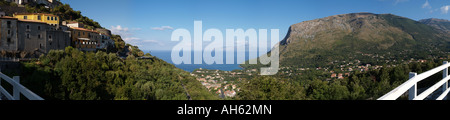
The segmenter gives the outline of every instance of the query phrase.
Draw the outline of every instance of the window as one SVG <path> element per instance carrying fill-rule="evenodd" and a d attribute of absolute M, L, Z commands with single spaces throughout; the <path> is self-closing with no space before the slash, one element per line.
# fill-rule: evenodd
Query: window
<path fill-rule="evenodd" d="M 54 17 L 51 17 L 52 22 L 54 19 Z"/>
<path fill-rule="evenodd" d="M 38 39 L 41 39 L 41 35 L 38 35 Z"/>
<path fill-rule="evenodd" d="M 23 19 L 27 19 L 27 16 L 24 16 Z"/>
<path fill-rule="evenodd" d="M 7 41 L 8 43 L 11 42 L 11 38 L 7 38 Z"/>
<path fill-rule="evenodd" d="M 51 39 L 52 39 L 52 36 L 50 34 L 48 38 Z"/>
<path fill-rule="evenodd" d="M 28 25 L 26 27 L 28 32 L 29 30 L 30 32 L 30 26 Z"/>
<path fill-rule="evenodd" d="M 37 19 L 40 20 L 41 20 L 41 16 L 38 16 Z"/>
<path fill-rule="evenodd" d="M 7 28 L 11 28 L 11 21 L 7 21 Z"/>
<path fill-rule="evenodd" d="M 55 16 L 55 20 L 58 20 L 57 16 L 56 18 Z"/>
<path fill-rule="evenodd" d="M 83 32 L 83 35 L 85 35 L 85 32 Z"/>
<path fill-rule="evenodd" d="M 50 20 L 50 17 L 48 15 L 47 20 Z"/>
<path fill-rule="evenodd" d="M 27 34 L 27 38 L 30 39 L 30 34 Z"/>
<path fill-rule="evenodd" d="M 41 43 L 40 46 L 41 50 L 43 47 Z"/>
<path fill-rule="evenodd" d="M 78 32 L 78 36 L 80 36 L 80 32 Z"/>
<path fill-rule="evenodd" d="M 11 33 L 10 29 L 9 31 L 8 29 L 8 35 L 12 34 Z"/>
<path fill-rule="evenodd" d="M 39 29 L 37 30 L 41 30 L 41 26 L 36 27 Z"/>

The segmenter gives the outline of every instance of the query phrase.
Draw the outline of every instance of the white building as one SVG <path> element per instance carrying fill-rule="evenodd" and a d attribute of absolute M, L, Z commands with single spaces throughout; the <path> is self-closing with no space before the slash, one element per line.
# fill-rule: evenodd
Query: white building
<path fill-rule="evenodd" d="M 32 2 L 39 4 L 43 4 L 47 6 L 52 6 L 53 3 L 54 5 L 54 0 L 5 0 L 8 2 L 15 2 L 17 4 L 21 4 L 19 5 L 24 4 L 26 4 Z"/>
<path fill-rule="evenodd" d="M 72 28 L 84 28 L 84 25 L 78 22 L 70 21 L 72 22 L 64 21 L 63 20 L 62 25 Z"/>
<path fill-rule="evenodd" d="M 30 1 L 32 0 L 5 0 L 8 2 L 13 2 L 17 4 L 24 4 L 29 2 Z"/>
<path fill-rule="evenodd" d="M 100 33 L 101 39 L 102 37 L 101 43 L 98 44 L 97 49 L 103 49 L 107 47 L 109 46 L 107 45 L 114 46 L 115 42 L 114 44 L 114 40 L 113 40 L 107 35 Z"/>

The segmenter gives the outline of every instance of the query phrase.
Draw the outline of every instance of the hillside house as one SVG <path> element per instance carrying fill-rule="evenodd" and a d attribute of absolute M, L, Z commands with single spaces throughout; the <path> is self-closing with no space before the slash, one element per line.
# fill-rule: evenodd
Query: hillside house
<path fill-rule="evenodd" d="M 31 3 L 44 5 L 48 7 L 53 7 L 57 5 L 57 4 L 56 0 L 5 0 L 8 2 L 13 2 L 19 5 L 23 5 Z"/>
<path fill-rule="evenodd" d="M 20 20 L 31 20 L 40 21 L 46 23 L 50 25 L 56 26 L 60 24 L 60 20 L 59 16 L 51 14 L 37 13 L 16 13 L 18 14 L 13 14 L 13 17 L 18 18 Z"/>
<path fill-rule="evenodd" d="M 72 44 L 74 47 L 79 49 L 83 51 L 95 51 L 97 48 L 98 43 L 101 41 L 101 37 L 99 33 L 95 31 L 82 28 L 71 28 L 71 36 Z"/>
<path fill-rule="evenodd" d="M 78 22 L 72 21 L 62 21 L 62 25 L 65 26 L 72 28 L 84 28 L 84 24 Z"/>

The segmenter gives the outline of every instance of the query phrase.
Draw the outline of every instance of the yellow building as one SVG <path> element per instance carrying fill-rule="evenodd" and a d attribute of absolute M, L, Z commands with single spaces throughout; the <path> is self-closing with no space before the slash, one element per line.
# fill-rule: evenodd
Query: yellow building
<path fill-rule="evenodd" d="M 60 19 L 59 16 L 50 14 L 38 13 L 17 13 L 19 14 L 14 14 L 13 17 L 18 18 L 20 20 L 34 20 L 44 22 L 46 23 L 54 26 L 59 25 L 60 21 L 59 23 Z"/>

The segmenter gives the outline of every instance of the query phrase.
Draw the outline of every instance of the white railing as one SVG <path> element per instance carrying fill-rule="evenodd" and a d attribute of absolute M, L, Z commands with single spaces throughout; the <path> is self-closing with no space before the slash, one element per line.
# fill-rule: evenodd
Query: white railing
<path fill-rule="evenodd" d="M 12 78 L 9 77 L 0 72 L 0 97 L 3 96 L 9 100 L 20 100 L 20 94 L 21 94 L 30 100 L 45 100 L 39 96 L 20 84 L 20 78 L 19 76 L 15 76 Z M 2 79 L 4 80 L 13 86 L 13 95 L 12 95 L 1 86 L 1 83 Z M 1 97 L 0 100 L 2 99 Z"/>
<path fill-rule="evenodd" d="M 450 90 L 448 87 L 448 81 L 450 80 L 450 76 L 448 74 L 448 68 L 450 67 L 450 63 L 446 61 L 444 61 L 443 65 L 418 75 L 412 72 L 408 75 L 410 79 L 398 87 L 386 94 L 377 100 L 395 100 L 408 91 L 409 100 L 422 100 L 437 90 L 437 89 L 442 88 L 443 93 L 435 100 L 442 100 L 446 97 Z M 417 95 L 417 83 L 443 70 L 443 79 L 438 82 L 423 92 L 421 94 Z"/>

